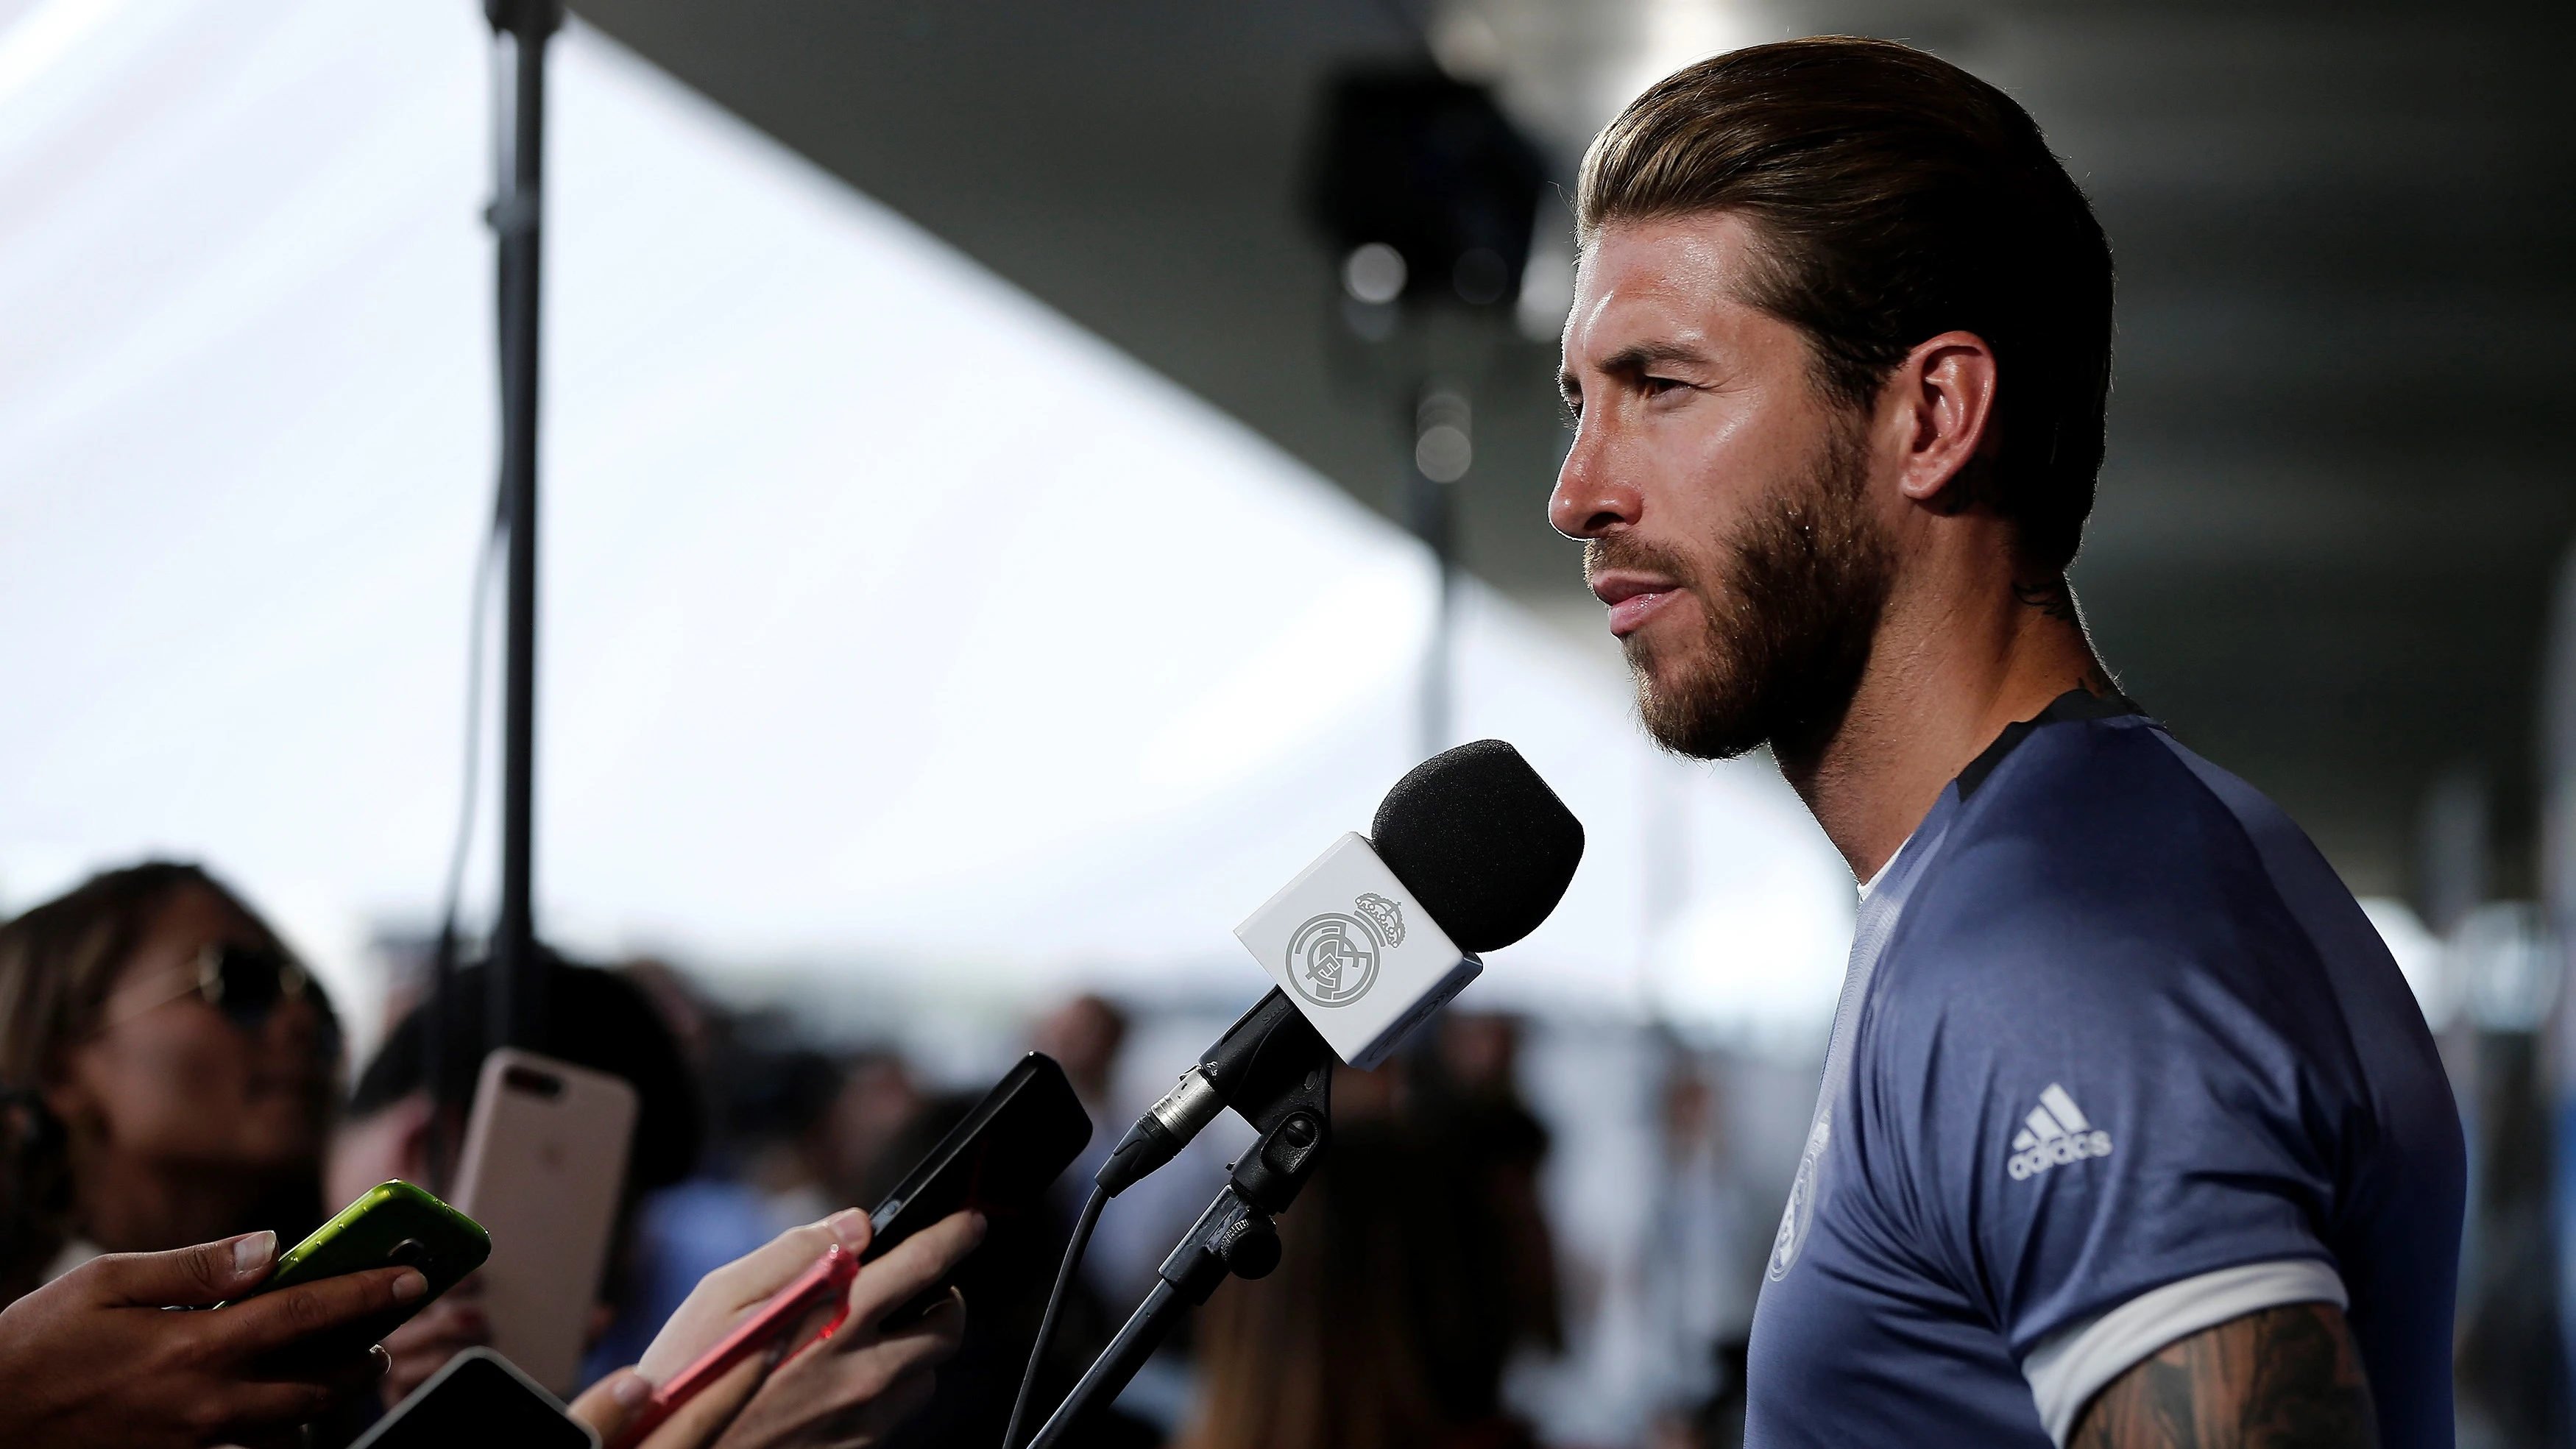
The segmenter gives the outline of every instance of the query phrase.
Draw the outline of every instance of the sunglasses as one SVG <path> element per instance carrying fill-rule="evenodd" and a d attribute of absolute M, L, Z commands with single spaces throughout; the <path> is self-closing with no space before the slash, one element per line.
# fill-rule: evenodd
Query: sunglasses
<path fill-rule="evenodd" d="M 114 1004 L 100 1028 L 102 1032 L 143 1013 L 192 994 L 222 1012 L 237 1029 L 256 1035 L 280 1004 L 311 998 L 327 1020 L 330 1008 L 302 965 L 280 950 L 220 942 L 203 947 L 189 965 L 172 970 L 162 991 Z"/>

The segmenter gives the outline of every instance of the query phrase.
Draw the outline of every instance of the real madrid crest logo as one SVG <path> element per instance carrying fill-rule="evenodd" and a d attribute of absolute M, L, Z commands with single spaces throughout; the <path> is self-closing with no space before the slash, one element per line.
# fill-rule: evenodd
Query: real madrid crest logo
<path fill-rule="evenodd" d="M 1354 901 L 1351 913 L 1327 912 L 1310 917 L 1294 931 L 1287 947 L 1285 964 L 1287 976 L 1298 993 L 1317 1005 L 1328 1007 L 1347 1005 L 1364 997 L 1377 979 L 1382 951 L 1402 944 L 1406 929 L 1399 904 L 1376 893 L 1364 893 Z"/>

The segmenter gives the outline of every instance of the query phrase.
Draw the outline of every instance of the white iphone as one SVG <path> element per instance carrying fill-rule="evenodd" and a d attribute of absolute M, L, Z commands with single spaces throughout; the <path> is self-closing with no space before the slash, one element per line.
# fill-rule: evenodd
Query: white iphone
<path fill-rule="evenodd" d="M 487 1229 L 493 1250 L 480 1271 L 481 1301 L 492 1329 L 491 1346 L 535 1381 L 557 1395 L 568 1396 L 575 1385 L 612 1238 L 637 1107 L 635 1089 L 619 1078 L 514 1048 L 503 1048 L 484 1058 L 463 1149 L 453 1204 Z"/>

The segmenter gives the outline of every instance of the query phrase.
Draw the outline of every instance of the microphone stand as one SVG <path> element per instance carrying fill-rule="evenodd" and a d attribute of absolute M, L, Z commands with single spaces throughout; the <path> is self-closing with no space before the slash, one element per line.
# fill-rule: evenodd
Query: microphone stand
<path fill-rule="evenodd" d="M 1330 1086 L 1335 1058 L 1310 1032 L 1315 1059 L 1267 1099 L 1240 1111 L 1261 1134 L 1233 1167 L 1228 1182 L 1160 1267 L 1154 1287 L 1030 1442 L 1026 1449 L 1056 1449 L 1093 1407 L 1116 1399 L 1186 1310 L 1204 1303 L 1228 1275 L 1259 1280 L 1277 1267 L 1282 1252 L 1272 1216 L 1287 1208 L 1312 1176 L 1330 1143 Z"/>
<path fill-rule="evenodd" d="M 563 17 L 563 0 L 485 0 L 486 16 L 497 38 L 510 37 L 513 65 L 504 150 L 508 169 L 488 216 L 498 241 L 498 298 L 502 411 L 501 494 L 507 540 L 500 899 L 487 985 L 487 1040 L 492 1048 L 543 1042 L 548 964 L 536 950 L 532 904 L 534 695 L 536 650 L 539 273 L 546 46 Z"/>

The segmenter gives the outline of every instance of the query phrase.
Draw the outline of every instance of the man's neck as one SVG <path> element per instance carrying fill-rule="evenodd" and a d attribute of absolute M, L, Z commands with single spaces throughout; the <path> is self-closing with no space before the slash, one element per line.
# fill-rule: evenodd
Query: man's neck
<path fill-rule="evenodd" d="M 1870 879 L 1896 853 L 1957 774 L 2014 722 L 2031 718 L 2071 688 L 2105 694 L 2114 686 L 2091 650 L 2063 586 L 2034 594 L 2016 590 L 2000 597 L 1930 598 L 1918 593 L 1891 598 L 1858 688 L 1836 729 L 1810 747 L 1781 751 L 1781 768 L 1860 881 Z"/>

